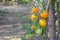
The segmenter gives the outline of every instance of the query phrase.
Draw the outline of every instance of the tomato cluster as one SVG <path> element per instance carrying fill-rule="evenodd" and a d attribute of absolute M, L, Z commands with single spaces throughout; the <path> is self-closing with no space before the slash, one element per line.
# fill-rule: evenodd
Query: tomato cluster
<path fill-rule="evenodd" d="M 34 7 L 33 6 L 31 11 L 32 11 L 32 14 L 30 19 L 31 19 L 33 24 L 31 27 L 32 30 L 35 30 L 35 33 L 39 35 L 41 35 L 43 28 L 45 28 L 47 24 L 47 21 L 46 20 L 48 17 L 49 16 L 48 11 L 46 9 L 43 9 L 43 10 L 39 9 L 39 6 L 43 7 L 43 4 L 39 3 L 39 6 L 34 6 Z M 36 22 L 38 23 L 36 24 Z M 38 26 L 37 26 L 38 25 Z"/>
<path fill-rule="evenodd" d="M 36 8 L 33 10 L 32 11 L 34 14 L 31 15 L 31 20 L 34 21 L 34 20 L 39 18 L 40 16 L 39 24 L 41 27 L 45 27 L 46 25 L 46 20 L 48 17 L 48 11 L 44 10 L 42 14 L 41 12 L 38 17 L 38 15 L 35 15 L 35 13 L 38 14 L 38 10 L 36 10 Z"/>
<path fill-rule="evenodd" d="M 47 23 L 46 19 L 48 18 L 49 14 L 47 10 L 45 9 L 47 8 L 44 8 L 43 0 L 37 0 L 39 1 L 35 0 L 37 1 L 34 0 L 34 3 L 36 3 L 35 6 L 33 6 L 31 10 L 32 14 L 30 17 L 30 18 L 32 22 L 32 26 L 29 28 L 28 26 L 27 30 L 28 28 L 27 36 L 31 38 L 35 35 L 34 34 L 38 35 L 39 36 L 45 33 L 46 30 L 44 29 L 47 27 Z"/>

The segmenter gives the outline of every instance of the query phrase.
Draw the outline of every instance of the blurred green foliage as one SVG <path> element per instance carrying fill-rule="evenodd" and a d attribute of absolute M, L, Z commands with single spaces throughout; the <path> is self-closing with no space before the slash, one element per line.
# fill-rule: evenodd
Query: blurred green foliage
<path fill-rule="evenodd" d="M 60 0 L 57 0 L 57 2 L 60 2 Z"/>
<path fill-rule="evenodd" d="M 3 16 L 4 15 L 3 11 L 0 10 L 0 16 Z"/>
<path fill-rule="evenodd" d="M 27 23 L 23 23 L 25 24 L 22 24 L 22 28 L 23 30 L 27 30 L 31 29 L 31 24 Z"/>
<path fill-rule="evenodd" d="M 21 0 L 22 3 L 25 4 L 29 3 L 33 0 Z"/>
<path fill-rule="evenodd" d="M 25 36 L 22 36 L 21 38 L 22 40 L 26 40 Z"/>

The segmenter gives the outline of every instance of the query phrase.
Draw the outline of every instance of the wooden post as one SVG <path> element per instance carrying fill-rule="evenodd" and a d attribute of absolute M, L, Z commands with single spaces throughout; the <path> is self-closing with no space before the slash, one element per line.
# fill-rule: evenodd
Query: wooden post
<path fill-rule="evenodd" d="M 48 24 L 48 36 L 49 40 L 56 40 L 56 31 L 55 20 L 55 7 L 54 9 L 55 5 L 55 0 L 51 0 L 51 5 L 50 6 L 49 13 Z"/>

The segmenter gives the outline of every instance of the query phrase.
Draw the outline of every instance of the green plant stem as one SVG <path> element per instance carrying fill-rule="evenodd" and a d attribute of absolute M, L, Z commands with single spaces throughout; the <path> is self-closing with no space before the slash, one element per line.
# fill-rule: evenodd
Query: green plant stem
<path fill-rule="evenodd" d="M 50 0 L 48 0 L 47 4 L 48 2 L 46 9 L 47 11 L 48 9 L 50 4 Z"/>
<path fill-rule="evenodd" d="M 57 2 L 57 15 L 58 19 L 57 17 L 58 21 L 58 29 L 57 40 L 58 40 L 59 35 L 60 31 L 60 17 L 59 6 L 59 2 Z"/>

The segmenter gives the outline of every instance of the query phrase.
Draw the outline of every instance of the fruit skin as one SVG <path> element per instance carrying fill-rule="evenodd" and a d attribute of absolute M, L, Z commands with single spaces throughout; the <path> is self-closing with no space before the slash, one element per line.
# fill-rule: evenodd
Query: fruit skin
<path fill-rule="evenodd" d="M 36 30 L 36 26 L 35 26 L 30 27 L 34 30 L 35 28 Z"/>
<path fill-rule="evenodd" d="M 42 28 L 38 29 L 40 28 L 36 29 L 35 33 L 36 31 L 36 34 L 41 35 L 42 33 Z"/>
<path fill-rule="evenodd" d="M 38 13 L 38 7 L 34 8 L 32 8 L 32 13 Z"/>
<path fill-rule="evenodd" d="M 31 19 L 33 22 L 35 18 L 36 20 L 38 17 L 39 16 L 35 16 L 34 13 L 31 17 Z"/>
<path fill-rule="evenodd" d="M 40 17 L 45 18 L 45 19 L 48 18 L 48 11 L 44 10 L 44 12 L 42 13 L 40 13 Z"/>
<path fill-rule="evenodd" d="M 46 25 L 46 20 L 45 19 L 41 19 L 39 20 L 39 24 L 41 27 L 45 27 Z"/>

